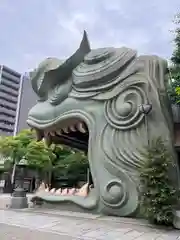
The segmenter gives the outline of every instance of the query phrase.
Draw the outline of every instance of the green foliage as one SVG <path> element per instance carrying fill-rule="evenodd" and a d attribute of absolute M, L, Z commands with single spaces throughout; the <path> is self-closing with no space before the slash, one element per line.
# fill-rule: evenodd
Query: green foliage
<path fill-rule="evenodd" d="M 32 131 L 29 129 L 25 129 L 23 130 L 17 134 L 14 138 L 15 139 L 19 140 L 24 148 L 26 148 L 31 141 L 36 139 L 34 131 Z"/>
<path fill-rule="evenodd" d="M 27 159 L 28 163 L 29 166 L 37 169 L 45 171 L 46 170 L 51 170 L 52 168 L 52 164 L 53 158 L 54 160 L 56 156 L 55 155 L 50 148 L 45 147 L 44 142 L 38 142 L 35 140 L 33 140 L 27 145 L 25 157 Z"/>
<path fill-rule="evenodd" d="M 175 37 L 174 40 L 175 48 L 172 55 L 171 60 L 173 64 L 174 64 L 178 71 L 180 70 L 180 13 L 176 15 L 174 21 L 174 22 L 176 26 L 176 28 L 174 32 Z"/>
<path fill-rule="evenodd" d="M 168 93 L 172 103 L 180 104 L 180 96 L 178 88 L 180 87 L 180 14 L 177 14 L 175 17 L 174 24 L 175 22 L 176 28 L 174 32 L 174 50 L 171 59 L 172 65 L 170 69 L 172 80 L 173 78 L 173 81 L 170 86 L 168 90 Z"/>
<path fill-rule="evenodd" d="M 169 169 L 174 167 L 171 155 L 169 154 L 168 149 L 162 139 L 158 138 L 151 142 L 150 146 L 146 147 L 142 155 L 144 159 L 144 164 L 140 171 L 141 191 L 142 195 L 141 204 L 141 209 L 144 216 L 152 223 L 168 225 L 171 225 L 173 220 L 173 208 L 177 202 L 178 196 L 178 192 L 174 187 L 171 181 L 169 174 Z"/>
<path fill-rule="evenodd" d="M 88 165 L 87 157 L 81 152 L 73 150 L 69 147 L 61 145 L 53 145 L 50 147 L 46 147 L 43 141 L 37 142 L 33 131 L 27 130 L 26 129 L 22 131 L 16 136 L 14 138 L 13 136 L 3 137 L 0 138 L 0 155 L 5 158 L 8 158 L 8 161 L 5 162 L 8 168 L 14 164 L 19 162 L 24 156 L 28 162 L 29 167 L 39 170 L 39 172 L 44 173 L 51 172 L 58 176 L 64 176 L 68 177 L 70 175 L 74 175 L 75 178 L 82 174 L 86 174 L 87 169 Z"/>
<path fill-rule="evenodd" d="M 61 160 L 58 161 L 55 166 L 57 174 L 61 176 L 74 176 L 77 178 L 78 178 L 82 175 L 86 174 L 88 166 L 88 162 L 87 157 L 83 152 L 74 151 L 70 151 L 63 159 L 61 155 Z"/>
<path fill-rule="evenodd" d="M 174 82 L 171 83 L 168 89 L 168 94 L 171 101 L 171 103 L 179 105 L 180 103 L 180 95 L 178 89 L 180 86 L 180 72 L 176 74 L 176 77 L 173 77 L 174 81 Z"/>
<path fill-rule="evenodd" d="M 14 140 L 14 138 L 12 137 L 1 137 L 0 140 L 0 152 L 1 156 L 5 158 L 16 159 L 18 158 L 19 160 L 20 152 L 20 142 L 18 140 Z"/>
<path fill-rule="evenodd" d="M 24 152 L 22 148 L 21 142 L 19 140 L 15 139 L 12 137 L 5 137 L 0 139 L 0 153 L 3 157 L 7 158 L 13 162 L 19 162 L 23 156 Z"/>
<path fill-rule="evenodd" d="M 14 137 L 14 136 L 1 137 L 0 140 L 0 155 L 5 158 L 7 158 L 13 163 L 17 163 L 25 156 L 26 152 L 26 148 L 33 138 L 33 133 L 29 130 L 23 130 L 23 131 L 18 134 L 18 135 Z"/>

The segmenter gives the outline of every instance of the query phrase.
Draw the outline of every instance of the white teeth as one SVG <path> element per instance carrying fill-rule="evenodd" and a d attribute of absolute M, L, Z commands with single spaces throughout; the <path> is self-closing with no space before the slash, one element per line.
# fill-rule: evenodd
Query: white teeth
<path fill-rule="evenodd" d="M 63 131 L 68 134 L 69 133 L 68 128 L 64 128 Z"/>
<path fill-rule="evenodd" d="M 50 132 L 51 137 L 52 136 L 55 136 L 55 132 Z"/>
<path fill-rule="evenodd" d="M 62 130 L 58 130 L 55 132 L 59 135 L 63 134 L 62 133 Z"/>
<path fill-rule="evenodd" d="M 46 187 L 45 192 L 49 192 L 49 188 L 47 188 Z"/>
<path fill-rule="evenodd" d="M 76 132 L 75 126 L 73 125 L 68 128 L 73 132 Z"/>
<path fill-rule="evenodd" d="M 61 188 L 57 189 L 57 190 L 54 188 L 50 190 L 51 189 L 47 188 L 43 191 L 47 192 L 45 193 L 60 195 L 64 196 L 69 195 L 75 195 L 85 197 L 88 195 L 89 184 L 87 183 L 83 185 L 80 189 L 72 188 L 70 189 L 66 188 L 62 190 Z"/>
<path fill-rule="evenodd" d="M 54 188 L 50 190 L 50 193 L 55 193 L 56 189 Z"/>
<path fill-rule="evenodd" d="M 44 131 L 44 135 L 45 137 L 49 136 L 49 132 L 48 131 Z"/>
<path fill-rule="evenodd" d="M 56 194 L 61 194 L 61 189 L 60 187 L 57 191 L 56 189 Z"/>
<path fill-rule="evenodd" d="M 76 194 L 76 195 L 80 196 L 85 197 L 88 195 L 89 184 L 87 183 L 83 185 Z"/>
<path fill-rule="evenodd" d="M 68 195 L 73 195 L 76 191 L 76 189 L 74 188 L 70 189 L 69 188 Z"/>
<path fill-rule="evenodd" d="M 35 129 L 36 137 L 37 141 L 41 141 L 43 137 L 41 132 L 39 130 Z"/>
<path fill-rule="evenodd" d="M 48 147 L 52 144 L 52 140 L 50 135 L 48 135 L 44 138 L 44 142 L 47 147 Z"/>
<path fill-rule="evenodd" d="M 82 122 L 80 122 L 75 125 L 68 126 L 62 129 L 60 129 L 56 131 L 50 131 L 52 132 L 45 131 L 44 134 L 44 139 L 46 139 L 45 141 L 49 147 L 49 144 L 50 146 L 52 139 L 51 141 L 51 136 L 62 135 L 64 133 L 69 134 L 71 132 L 76 132 L 77 130 L 81 132 L 82 133 L 86 133 L 87 131 L 87 130 L 84 123 Z M 41 139 L 43 136 L 40 135 L 40 132 L 36 131 L 37 139 Z"/>
<path fill-rule="evenodd" d="M 68 189 L 67 188 L 63 190 L 61 194 L 62 195 L 67 195 L 68 193 Z"/>
<path fill-rule="evenodd" d="M 81 122 L 77 124 L 77 128 L 80 132 L 85 133 L 86 133 L 86 130 L 84 124 Z"/>

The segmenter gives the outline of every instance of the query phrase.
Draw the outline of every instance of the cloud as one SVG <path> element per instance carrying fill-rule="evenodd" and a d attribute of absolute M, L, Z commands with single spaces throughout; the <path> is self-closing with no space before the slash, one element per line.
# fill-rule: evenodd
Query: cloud
<path fill-rule="evenodd" d="M 38 0 L 25 1 L 19 0 L 14 1 L 8 0 L 1 0 L 0 5 L 1 36 L 0 41 L 0 58 L 1 64 L 5 64 L 19 71 L 23 72 L 35 67 L 40 61 L 49 56 L 61 58 L 65 58 L 71 54 L 77 49 L 81 40 L 84 28 L 88 33 L 90 42 L 92 48 L 111 46 L 120 47 L 123 45 L 137 49 L 140 54 L 156 54 L 169 59 L 172 52 L 172 42 L 171 44 L 172 34 L 168 31 L 173 28 L 172 21 L 173 17 L 180 8 L 179 0 L 171 0 L 171 5 L 169 1 L 159 0 L 157 1 L 153 0 L 149 1 L 137 0 L 135 2 L 131 0 L 122 1 L 116 0 L 88 0 L 84 1 L 80 0 L 68 0 L 64 1 L 54 0 Z"/>

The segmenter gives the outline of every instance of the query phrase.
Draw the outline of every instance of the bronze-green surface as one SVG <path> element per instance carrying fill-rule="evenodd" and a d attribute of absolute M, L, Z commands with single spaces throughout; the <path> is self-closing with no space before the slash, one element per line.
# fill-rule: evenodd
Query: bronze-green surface
<path fill-rule="evenodd" d="M 49 58 L 43 61 L 31 74 L 32 87 L 40 99 L 35 106 L 30 110 L 27 121 L 30 126 L 36 129 L 40 140 L 43 136 L 48 144 L 54 141 L 63 143 L 63 135 L 68 138 L 68 133 L 63 132 L 63 129 L 70 129 L 81 121 L 88 129 L 89 136 L 88 141 L 88 157 L 94 185 L 94 188 L 87 197 L 71 196 L 62 196 L 55 194 L 38 192 L 36 197 L 45 201 L 58 204 L 62 202 L 72 202 L 80 206 L 85 209 L 92 209 L 105 214 L 124 216 L 131 216 L 137 214 L 139 205 L 139 169 L 144 161 L 140 152 L 153 138 L 161 136 L 163 140 L 167 141 L 171 154 L 175 156 L 173 145 L 173 123 L 167 95 L 165 76 L 167 68 L 167 62 L 157 56 L 137 56 L 137 52 L 127 47 L 115 48 L 103 48 L 91 50 L 89 44 L 86 33 L 85 33 L 79 48 L 68 60 L 62 61 L 53 58 Z M 173 168 L 170 172 L 176 184 L 179 184 L 177 168 Z M 72 142 L 77 140 L 71 138 Z"/>

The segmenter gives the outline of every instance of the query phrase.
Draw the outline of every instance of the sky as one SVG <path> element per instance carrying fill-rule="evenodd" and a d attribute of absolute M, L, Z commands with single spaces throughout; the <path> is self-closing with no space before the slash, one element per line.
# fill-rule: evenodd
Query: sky
<path fill-rule="evenodd" d="M 180 0 L 153 0 L 149 1 L 141 0 L 49 0 L 0 0 L 0 27 L 1 31 L 0 38 L 0 63 L 22 73 L 26 72 L 36 67 L 43 60 L 47 57 L 55 57 L 63 59 L 71 55 L 79 46 L 83 34 L 83 30 L 87 31 L 90 43 L 92 48 L 107 47 L 119 47 L 126 46 L 138 50 L 138 54 L 156 54 L 169 60 L 173 50 L 173 34 L 169 31 L 174 29 L 172 21 L 176 13 L 180 11 Z"/>

